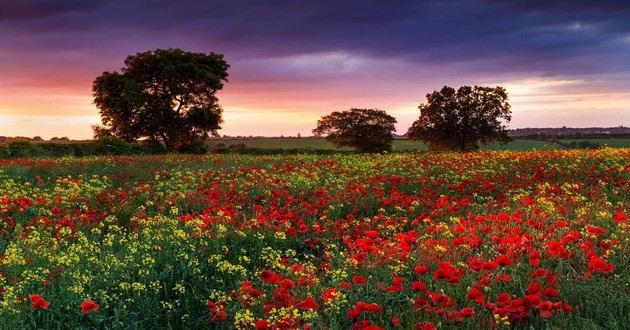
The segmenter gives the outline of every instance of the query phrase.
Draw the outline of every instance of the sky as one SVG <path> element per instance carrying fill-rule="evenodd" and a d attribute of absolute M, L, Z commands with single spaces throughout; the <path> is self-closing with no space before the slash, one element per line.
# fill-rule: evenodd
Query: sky
<path fill-rule="evenodd" d="M 630 125 L 630 0 L 519 1 L 477 0 L 414 1 L 408 0 L 250 0 L 211 1 L 205 0 L 174 1 L 112 0 L 0 0 L 0 136 L 65 136 L 76 139 L 91 138 L 91 125 L 99 122 L 98 111 L 94 105 L 91 90 L 93 80 L 104 71 L 120 70 L 127 55 L 159 48 L 180 48 L 191 51 L 223 53 L 230 65 L 228 82 L 218 96 L 224 109 L 221 135 L 310 135 L 318 118 L 331 112 L 353 108 L 377 108 L 385 110 L 398 119 L 397 132 L 402 135 L 419 115 L 418 105 L 426 100 L 426 94 L 443 86 L 480 85 L 507 87 L 513 112 L 511 128 L 534 127 L 578 127 Z"/>

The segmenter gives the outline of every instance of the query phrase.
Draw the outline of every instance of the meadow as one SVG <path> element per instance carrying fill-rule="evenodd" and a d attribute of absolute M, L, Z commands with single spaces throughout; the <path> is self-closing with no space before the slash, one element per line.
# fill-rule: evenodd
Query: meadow
<path fill-rule="evenodd" d="M 0 329 L 426 329 L 629 329 L 630 320 L 630 149 L 604 149 L 598 150 L 453 153 L 418 153 L 256 156 L 240 154 L 133 156 L 0 160 Z"/>
<path fill-rule="evenodd" d="M 346 147 L 338 149 L 331 143 L 322 138 L 314 138 L 310 137 L 300 138 L 274 138 L 257 137 L 253 138 L 233 138 L 211 139 L 209 145 L 211 149 L 216 149 L 218 144 L 224 147 L 243 145 L 248 148 L 258 149 L 262 150 L 267 149 L 289 149 L 312 150 L 333 150 L 350 151 L 353 149 Z M 516 138 L 507 144 L 501 144 L 496 142 L 481 146 L 479 150 L 486 151 L 500 151 L 504 150 L 519 151 L 544 150 L 552 150 L 565 149 L 562 145 L 550 141 L 531 139 Z M 590 138 L 588 139 L 564 139 L 558 140 L 564 143 L 577 142 L 582 142 L 584 141 L 594 143 L 602 147 L 606 146 L 611 147 L 630 148 L 630 139 L 626 138 Z M 427 147 L 423 142 L 405 139 L 394 139 L 392 146 L 392 151 L 426 151 Z"/>
<path fill-rule="evenodd" d="M 352 151 L 350 147 L 337 148 L 331 143 L 322 138 L 314 138 L 310 137 L 302 138 L 262 138 L 246 138 L 242 139 L 236 138 L 211 139 L 209 145 L 214 149 L 219 143 L 226 147 L 238 145 L 244 145 L 248 148 L 261 149 L 282 149 L 325 150 L 331 150 Z M 481 146 L 481 150 L 489 151 L 496 150 L 511 150 L 515 151 L 536 150 L 543 150 L 558 149 L 558 146 L 550 142 L 538 140 L 524 139 L 517 139 L 509 143 L 502 145 L 498 143 L 491 143 L 487 145 Z M 423 142 L 405 139 L 394 139 L 392 146 L 392 151 L 426 151 L 427 147 Z M 630 141 L 623 141 L 617 144 L 623 146 L 628 143 L 626 146 L 630 147 Z"/>

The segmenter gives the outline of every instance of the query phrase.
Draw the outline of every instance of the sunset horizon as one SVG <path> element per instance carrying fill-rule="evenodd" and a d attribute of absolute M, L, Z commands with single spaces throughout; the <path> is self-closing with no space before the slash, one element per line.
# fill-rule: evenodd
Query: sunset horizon
<path fill-rule="evenodd" d="M 630 126 L 630 28 L 626 21 L 630 6 L 613 1 L 596 6 L 590 1 L 577 2 L 569 8 L 540 2 L 536 5 L 512 4 L 481 0 L 413 3 L 407 1 L 383 2 L 311 3 L 299 5 L 275 1 L 243 7 L 236 3 L 190 2 L 186 4 L 108 1 L 98 2 L 52 1 L 1 2 L 0 10 L 0 136 L 92 138 L 91 125 L 100 123 L 91 90 L 94 79 L 105 71 L 119 71 L 127 56 L 154 49 L 180 48 L 187 51 L 221 53 L 230 66 L 228 81 L 217 94 L 224 111 L 220 135 L 249 136 L 309 135 L 320 117 L 331 112 L 353 108 L 376 108 L 385 110 L 398 120 L 396 133 L 402 135 L 419 114 L 418 105 L 426 101 L 425 95 L 446 85 L 456 87 L 464 85 L 504 86 L 507 90 L 513 114 L 509 128 L 542 127 Z"/>

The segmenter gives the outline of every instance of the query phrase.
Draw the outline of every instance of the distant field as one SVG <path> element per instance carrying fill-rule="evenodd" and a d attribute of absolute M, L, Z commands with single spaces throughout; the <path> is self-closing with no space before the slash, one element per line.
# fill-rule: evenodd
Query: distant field
<path fill-rule="evenodd" d="M 564 139 L 561 141 L 570 143 L 574 141 L 578 143 L 584 141 L 594 142 L 600 144 L 601 146 L 618 147 L 630 147 L 630 138 L 590 138 L 588 139 Z"/>
<path fill-rule="evenodd" d="M 335 149 L 335 146 L 323 139 L 313 138 L 254 138 L 252 139 L 218 139 L 210 141 L 212 146 L 216 146 L 222 144 L 227 147 L 231 145 L 245 144 L 248 148 L 271 149 Z M 486 146 L 482 146 L 481 150 L 530 150 L 534 149 L 539 150 L 559 149 L 557 145 L 544 141 L 517 139 L 505 145 L 501 145 L 497 143 L 493 143 Z M 393 150 L 427 150 L 426 146 L 423 142 L 399 139 L 394 141 Z M 351 150 L 351 148 L 342 148 L 338 150 Z"/>

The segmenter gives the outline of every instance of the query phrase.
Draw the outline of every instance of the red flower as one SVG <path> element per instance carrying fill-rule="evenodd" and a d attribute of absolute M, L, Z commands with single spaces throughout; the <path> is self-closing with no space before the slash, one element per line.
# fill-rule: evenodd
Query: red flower
<path fill-rule="evenodd" d="M 418 291 L 422 291 L 424 292 L 428 290 L 428 289 L 424 282 L 420 281 L 415 281 L 413 282 L 412 283 L 412 290 L 417 292 Z"/>
<path fill-rule="evenodd" d="M 375 238 L 379 235 L 378 231 L 372 230 L 368 231 L 365 232 L 365 233 L 367 237 L 371 238 Z"/>
<path fill-rule="evenodd" d="M 219 323 L 224 321 L 227 320 L 228 316 L 226 312 L 222 310 L 218 310 L 212 318 L 211 321 L 215 323 Z"/>
<path fill-rule="evenodd" d="M 265 283 L 274 283 L 278 281 L 279 279 L 278 275 L 276 275 L 273 271 L 267 270 L 263 270 L 260 274 L 260 279 Z"/>
<path fill-rule="evenodd" d="M 337 290 L 333 288 L 328 288 L 322 292 L 322 297 L 324 301 L 325 302 L 333 299 L 337 299 L 338 297 L 338 290 Z"/>
<path fill-rule="evenodd" d="M 626 221 L 627 219 L 628 221 L 628 216 L 623 213 L 624 212 L 618 211 L 613 215 L 613 221 L 616 223 L 621 223 Z"/>
<path fill-rule="evenodd" d="M 278 284 L 282 287 L 288 290 L 292 289 L 294 287 L 294 283 L 292 280 L 288 279 L 284 279 L 280 281 L 279 282 Z"/>
<path fill-rule="evenodd" d="M 359 301 L 355 303 L 355 304 L 348 312 L 348 316 L 351 320 L 357 317 L 362 313 L 367 312 L 375 314 L 379 314 L 381 312 L 383 308 L 379 305 L 374 303 L 368 303 L 361 301 Z"/>
<path fill-rule="evenodd" d="M 588 265 L 588 269 L 590 272 L 597 273 L 609 273 L 613 271 L 614 267 L 614 265 L 606 262 L 605 260 L 600 257 L 596 255 L 594 255 L 590 257 Z"/>
<path fill-rule="evenodd" d="M 429 270 L 429 268 L 427 266 L 423 265 L 417 265 L 414 270 L 416 274 L 421 275 L 422 275 L 428 272 Z"/>
<path fill-rule="evenodd" d="M 538 251 L 536 250 L 532 250 L 529 255 L 529 264 L 532 266 L 536 266 L 540 264 L 540 255 Z"/>
<path fill-rule="evenodd" d="M 540 302 L 539 307 L 540 316 L 544 318 L 548 318 L 552 317 L 554 312 L 553 307 L 553 303 L 550 301 L 544 301 Z"/>
<path fill-rule="evenodd" d="M 301 302 L 297 304 L 298 307 L 304 310 L 317 310 L 319 306 L 318 305 L 315 298 L 308 296 L 310 297 L 307 297 Z"/>
<path fill-rule="evenodd" d="M 99 304 L 91 300 L 87 299 L 81 303 L 81 313 L 85 315 L 98 310 L 99 308 Z"/>
<path fill-rule="evenodd" d="M 531 284 L 530 284 L 527 290 L 527 293 L 530 294 L 537 294 L 542 292 L 543 291 L 543 287 L 539 284 L 537 283 L 533 283 Z"/>
<path fill-rule="evenodd" d="M 466 308 L 462 308 L 459 312 L 459 315 L 464 318 L 474 316 L 475 313 L 473 308 L 469 307 L 464 307 Z"/>
<path fill-rule="evenodd" d="M 362 285 L 366 284 L 366 278 L 362 276 L 358 275 L 354 275 L 352 278 L 352 282 L 356 284 Z"/>
<path fill-rule="evenodd" d="M 468 293 L 467 295 L 467 299 L 473 301 L 474 301 L 480 305 L 483 305 L 484 301 L 484 296 L 483 292 L 473 287 Z"/>
<path fill-rule="evenodd" d="M 36 310 L 37 309 L 42 309 L 47 310 L 49 306 L 49 302 L 47 301 L 42 297 L 38 294 L 29 294 L 28 296 L 30 300 L 32 308 Z"/>
<path fill-rule="evenodd" d="M 403 290 L 402 284 L 404 280 L 402 277 L 395 277 L 395 275 L 392 279 L 392 283 L 387 289 L 388 292 L 399 292 Z"/>
<path fill-rule="evenodd" d="M 267 321 L 263 319 L 262 319 L 255 322 L 255 329 L 258 330 L 263 330 L 268 328 L 268 326 L 269 326 Z"/>
<path fill-rule="evenodd" d="M 426 321 L 425 322 L 417 323 L 415 326 L 415 330 L 437 330 L 437 328 L 433 323 Z"/>
<path fill-rule="evenodd" d="M 400 326 L 400 321 L 396 315 L 394 315 L 396 314 L 392 315 L 391 320 L 391 324 L 393 327 L 397 327 Z"/>

